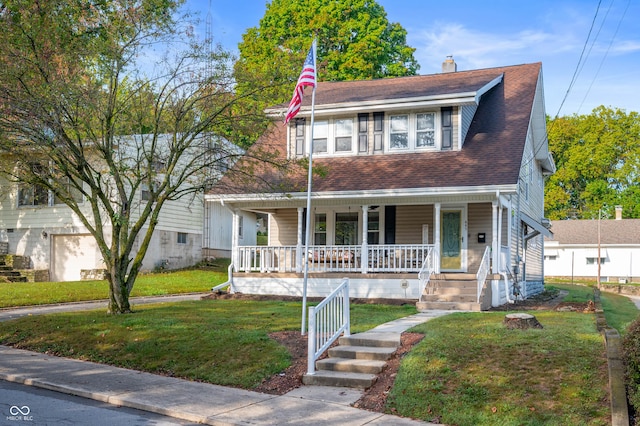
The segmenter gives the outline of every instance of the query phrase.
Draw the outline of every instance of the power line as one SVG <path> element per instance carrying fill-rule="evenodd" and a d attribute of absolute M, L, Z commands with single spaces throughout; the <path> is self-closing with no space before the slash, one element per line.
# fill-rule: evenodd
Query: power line
<path fill-rule="evenodd" d="M 586 49 L 598 15 L 601 3 L 601 0 L 599 0 L 598 3 L 595 14 L 590 27 L 587 38 L 585 41 L 582 51 L 571 81 L 563 99 L 554 118 L 554 120 L 558 117 L 563 106 L 579 74 L 579 70 L 581 69 L 581 65 L 583 58 Z"/>
<path fill-rule="evenodd" d="M 578 111 L 579 111 L 586 99 L 605 61 L 619 30 L 622 23 L 626 15 L 628 9 L 630 5 L 630 0 L 629 0 L 617 25 L 614 33 L 611 39 L 606 51 L 592 80 L 588 88 L 582 101 L 579 106 Z"/>

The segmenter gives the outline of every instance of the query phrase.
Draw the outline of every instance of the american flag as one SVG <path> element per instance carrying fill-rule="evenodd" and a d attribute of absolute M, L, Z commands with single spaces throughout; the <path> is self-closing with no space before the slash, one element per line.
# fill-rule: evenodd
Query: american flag
<path fill-rule="evenodd" d="M 302 71 L 300 75 L 287 111 L 285 119 L 285 124 L 295 117 L 299 111 L 301 106 L 304 88 L 306 86 L 316 87 L 316 62 L 315 53 L 316 41 L 314 40 L 304 63 Z"/>

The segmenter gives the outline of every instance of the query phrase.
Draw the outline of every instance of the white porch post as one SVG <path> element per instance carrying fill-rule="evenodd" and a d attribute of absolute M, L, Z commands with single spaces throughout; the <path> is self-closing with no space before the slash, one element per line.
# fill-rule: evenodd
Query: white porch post
<path fill-rule="evenodd" d="M 239 214 L 237 209 L 232 209 L 232 236 L 231 240 L 232 244 L 232 264 L 233 262 L 235 272 L 238 272 L 239 260 L 239 236 L 238 238 L 239 230 Z"/>
<path fill-rule="evenodd" d="M 498 273 L 504 270 L 504 268 L 502 264 L 503 260 L 502 255 L 502 236 L 503 218 L 504 208 L 501 200 L 498 207 L 498 241 L 497 246 L 499 251 L 498 256 L 498 263 L 496 268 Z"/>
<path fill-rule="evenodd" d="M 367 273 L 368 261 L 368 205 L 363 205 L 362 208 L 363 215 L 362 228 L 362 239 L 361 258 L 360 263 L 361 261 L 361 268 L 363 274 Z"/>
<path fill-rule="evenodd" d="M 297 274 L 302 272 L 303 255 L 302 251 L 303 251 L 302 245 L 303 225 L 303 219 L 304 207 L 298 207 L 297 211 L 298 215 L 297 237 L 296 250 L 296 269 Z"/>
<path fill-rule="evenodd" d="M 441 203 L 435 203 L 434 206 L 434 241 L 434 258 L 433 256 L 434 264 L 434 273 L 440 273 L 440 258 L 441 236 L 441 231 L 440 233 L 441 225 Z"/>
<path fill-rule="evenodd" d="M 497 274 L 499 271 L 499 264 L 498 266 L 500 251 L 499 253 L 498 236 L 498 200 L 494 200 L 492 203 L 492 273 Z"/>

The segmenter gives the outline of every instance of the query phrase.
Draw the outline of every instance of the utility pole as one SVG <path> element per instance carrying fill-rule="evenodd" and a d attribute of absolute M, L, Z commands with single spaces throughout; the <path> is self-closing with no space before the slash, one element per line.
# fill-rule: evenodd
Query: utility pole
<path fill-rule="evenodd" d="M 598 220 L 598 238 L 597 261 L 597 288 L 600 289 L 601 281 L 601 209 L 599 209 Z"/>

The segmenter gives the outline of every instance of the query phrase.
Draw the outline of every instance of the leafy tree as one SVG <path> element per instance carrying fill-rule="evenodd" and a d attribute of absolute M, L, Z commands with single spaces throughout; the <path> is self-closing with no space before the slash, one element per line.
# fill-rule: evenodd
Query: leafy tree
<path fill-rule="evenodd" d="M 240 57 L 235 67 L 238 94 L 247 94 L 254 90 L 253 81 L 262 81 L 271 88 L 264 93 L 265 101 L 247 96 L 247 101 L 243 106 L 248 109 L 262 109 L 269 106 L 289 101 L 306 55 L 315 36 L 318 40 L 317 63 L 318 80 L 323 81 L 356 80 L 415 75 L 419 66 L 413 55 L 415 49 L 406 45 L 406 30 L 397 23 L 390 23 L 382 6 L 371 0 L 348 0 L 344 1 L 316 0 L 273 0 L 267 4 L 267 9 L 258 27 L 248 28 L 239 47 Z M 245 135 L 249 141 L 255 137 L 255 132 Z"/>
<path fill-rule="evenodd" d="M 227 166 L 241 151 L 210 136 L 211 128 L 231 126 L 235 119 L 230 109 L 237 100 L 234 93 L 230 55 L 218 48 L 214 51 L 192 39 L 187 14 L 180 14 L 181 0 L 96 0 L 85 2 L 70 0 L 51 1 L 5 0 L 0 5 L 0 114 L 0 173 L 16 185 L 44 189 L 66 204 L 95 238 L 105 263 L 110 292 L 109 313 L 130 312 L 129 297 L 163 207 L 176 200 L 202 201 L 199 196 L 210 180 L 216 177 L 215 168 Z M 143 54 L 151 48 L 167 50 L 157 63 L 149 64 L 149 77 L 138 69 Z M 139 196 L 144 188 L 146 197 Z M 271 158 L 264 152 L 264 160 Z"/>
<path fill-rule="evenodd" d="M 640 218 L 640 115 L 636 112 L 627 113 L 623 110 L 600 106 L 587 115 L 561 117 L 548 121 L 549 144 L 557 166 L 557 172 L 548 178 L 545 189 L 545 204 L 547 216 L 551 219 L 577 218 L 582 219 L 597 218 L 600 211 L 606 217 L 612 217 L 616 205 L 623 205 L 623 216 L 631 218 Z"/>

